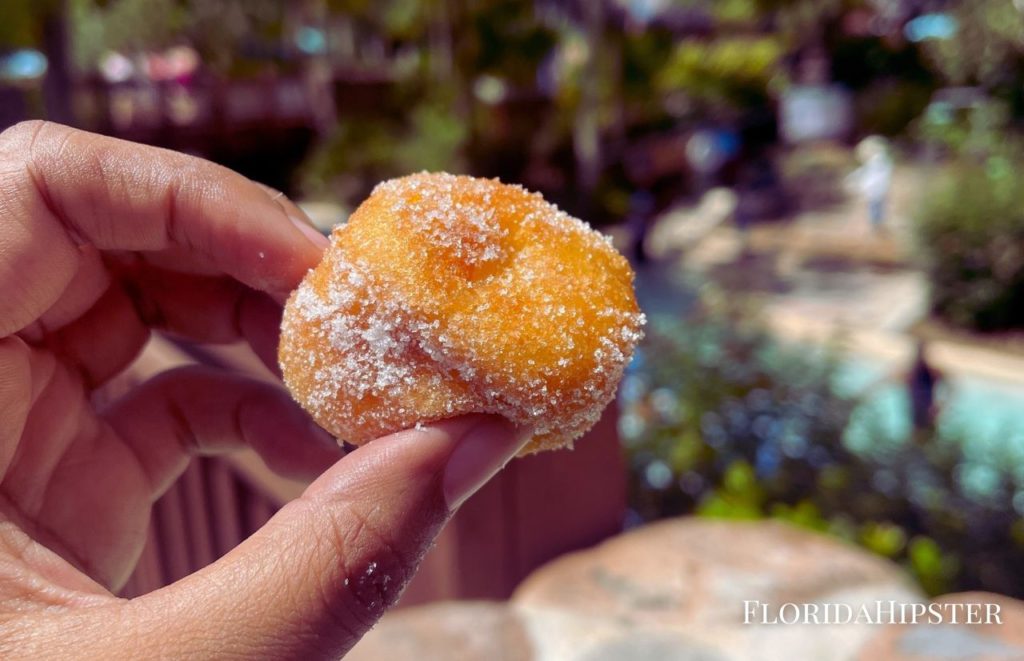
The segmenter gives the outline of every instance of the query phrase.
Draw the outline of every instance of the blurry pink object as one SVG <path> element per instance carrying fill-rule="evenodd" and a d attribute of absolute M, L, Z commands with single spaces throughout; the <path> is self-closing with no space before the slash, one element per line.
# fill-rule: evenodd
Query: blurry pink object
<path fill-rule="evenodd" d="M 181 83 L 187 82 L 198 67 L 200 62 L 198 53 L 192 48 L 188 46 L 176 46 L 170 48 L 162 53 L 150 53 L 145 56 L 143 61 L 144 71 L 147 77 L 153 81 L 173 81 Z"/>
<path fill-rule="evenodd" d="M 104 80 L 109 83 L 122 83 L 132 78 L 135 73 L 135 67 L 129 58 L 122 54 L 114 51 L 108 51 L 101 59 L 99 66 L 100 73 Z"/>

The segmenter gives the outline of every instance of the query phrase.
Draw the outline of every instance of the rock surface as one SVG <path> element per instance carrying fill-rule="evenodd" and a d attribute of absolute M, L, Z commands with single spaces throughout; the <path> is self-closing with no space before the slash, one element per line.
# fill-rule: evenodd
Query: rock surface
<path fill-rule="evenodd" d="M 684 518 L 653 524 L 616 537 L 592 549 L 564 556 L 539 569 L 520 586 L 510 602 L 449 602 L 403 609 L 389 614 L 346 658 L 351 660 L 540 661 L 680 661 L 799 660 L 918 661 L 925 659 L 1024 659 L 1024 603 L 998 595 L 971 593 L 943 596 L 938 603 L 999 603 L 1002 625 L 982 625 L 762 624 L 759 611 L 745 624 L 745 601 L 760 601 L 775 615 L 780 604 L 838 604 L 875 609 L 877 601 L 924 605 L 928 602 L 896 565 L 832 538 L 774 522 L 734 522 Z"/>
<path fill-rule="evenodd" d="M 918 602 L 922 596 L 900 569 L 891 563 L 840 541 L 778 522 L 741 522 L 688 518 L 654 523 L 614 538 L 590 550 L 566 555 L 537 570 L 517 590 L 513 599 L 519 606 L 558 609 L 639 623 L 675 626 L 681 624 L 743 624 L 745 599 L 772 604 L 791 602 L 829 601 L 866 591 L 880 599 L 903 598 Z"/>
<path fill-rule="evenodd" d="M 516 615 L 503 603 L 476 601 L 444 602 L 396 610 L 390 613 L 345 656 L 346 661 L 527 661 L 534 658 L 528 639 Z"/>
<path fill-rule="evenodd" d="M 839 541 L 777 522 L 739 522 L 684 518 L 648 525 L 610 540 L 590 550 L 563 556 L 535 572 L 517 590 L 512 600 L 530 634 L 537 659 L 748 659 L 850 659 L 878 629 L 866 625 L 761 624 L 759 611 L 745 624 L 745 601 L 767 603 L 772 614 L 780 604 L 821 602 L 847 604 L 854 608 L 877 601 L 922 602 L 923 596 L 896 565 Z M 677 656 L 667 656 L 659 650 L 673 648 Z"/>
<path fill-rule="evenodd" d="M 998 604 L 999 625 L 993 617 L 989 623 L 963 623 L 963 610 L 960 611 L 959 624 L 902 624 L 886 626 L 861 651 L 858 661 L 916 661 L 950 659 L 980 661 L 1002 661 L 1024 659 L 1024 602 L 1001 595 L 981 592 L 969 592 L 941 596 L 932 602 L 938 604 L 981 604 L 974 619 L 985 619 L 985 604 Z M 945 617 L 950 617 L 949 611 L 945 611 Z"/>

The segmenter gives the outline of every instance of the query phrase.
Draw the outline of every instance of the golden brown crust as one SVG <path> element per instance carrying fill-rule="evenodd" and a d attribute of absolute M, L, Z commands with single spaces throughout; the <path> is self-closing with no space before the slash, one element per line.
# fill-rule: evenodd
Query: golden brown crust
<path fill-rule="evenodd" d="M 286 305 L 279 356 L 285 382 L 293 394 L 323 427 L 342 439 L 357 444 L 420 423 L 471 412 L 496 413 L 534 429 L 536 435 L 523 453 L 568 445 L 594 424 L 611 398 L 639 337 L 643 319 L 636 304 L 629 265 L 601 235 L 520 187 L 489 180 L 425 173 L 381 183 L 344 226 L 335 229 L 323 262 L 307 276 Z"/>

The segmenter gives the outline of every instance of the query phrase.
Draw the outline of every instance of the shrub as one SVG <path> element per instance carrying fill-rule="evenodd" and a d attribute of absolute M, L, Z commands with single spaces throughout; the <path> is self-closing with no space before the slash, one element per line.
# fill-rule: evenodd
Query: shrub
<path fill-rule="evenodd" d="M 1024 511 L 1024 490 L 1012 471 L 1021 458 L 986 450 L 983 457 L 967 456 L 963 434 L 946 437 L 928 430 L 909 434 L 887 430 L 882 409 L 842 394 L 841 365 L 834 353 L 781 344 L 762 329 L 749 312 L 733 304 L 703 302 L 684 320 L 653 319 L 645 342 L 623 385 L 622 437 L 630 460 L 632 517 L 639 521 L 683 514 L 733 518 L 774 518 L 833 534 L 903 564 L 929 594 L 976 588 L 1024 596 L 1024 521 L 1014 506 Z"/>
<path fill-rule="evenodd" d="M 937 316 L 957 326 L 984 332 L 1024 327 L 1024 187 L 1016 180 L 1021 167 L 1004 157 L 990 157 L 983 164 L 959 163 L 941 176 L 927 193 L 915 223 L 916 236 L 931 283 L 931 308 Z"/>
<path fill-rule="evenodd" d="M 882 79 L 874 82 L 858 93 L 855 99 L 859 130 L 865 134 L 878 134 L 891 137 L 900 136 L 927 107 L 932 90 L 929 84 L 889 79 Z"/>
<path fill-rule="evenodd" d="M 299 174 L 301 191 L 308 196 L 342 200 L 353 208 L 365 198 L 376 183 L 381 180 L 422 170 L 445 170 L 459 172 L 466 169 L 462 152 L 468 136 L 465 124 L 441 98 L 420 101 L 402 118 L 384 112 L 372 117 L 349 117 L 339 121 L 330 134 L 316 147 Z"/>

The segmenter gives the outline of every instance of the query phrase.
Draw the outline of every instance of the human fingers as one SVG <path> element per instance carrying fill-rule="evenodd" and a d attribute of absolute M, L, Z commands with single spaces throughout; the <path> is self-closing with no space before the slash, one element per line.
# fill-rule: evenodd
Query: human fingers
<path fill-rule="evenodd" d="M 312 479 L 344 455 L 329 435 L 311 422 L 308 417 L 281 388 L 243 376 L 205 367 L 188 366 L 163 373 L 136 388 L 103 411 L 102 416 L 134 452 L 147 479 L 152 499 L 158 498 L 183 471 L 193 456 L 219 453 L 247 446 L 255 450 L 275 472 L 290 477 Z"/>
<path fill-rule="evenodd" d="M 78 246 L 86 242 L 102 250 L 159 251 L 170 248 L 185 250 L 248 285 L 282 299 L 318 260 L 327 241 L 301 218 L 293 217 L 254 183 L 224 168 L 190 156 L 92 134 L 45 122 L 22 123 L 0 134 L 0 208 L 5 214 L 0 261 L 0 279 L 7 294 L 0 301 L 0 336 L 25 328 L 56 302 L 76 273 L 80 259 Z"/>
<path fill-rule="evenodd" d="M 159 268 L 198 275 L 223 275 L 223 271 L 217 265 L 185 248 L 178 246 L 173 246 L 157 252 L 130 253 L 135 258 Z M 259 182 L 251 182 L 265 193 L 271 201 L 281 207 L 283 212 L 307 234 L 316 245 L 325 245 L 320 232 L 314 228 L 306 213 L 282 192 Z"/>
<path fill-rule="evenodd" d="M 267 295 L 230 278 L 188 274 L 151 266 L 143 261 L 115 268 L 120 283 L 134 303 L 139 316 L 146 325 L 198 342 L 221 343 L 245 340 L 272 373 L 278 374 L 277 347 L 283 306 Z"/>
<path fill-rule="evenodd" d="M 194 275 L 160 269 L 134 259 L 131 267 L 115 266 L 115 281 L 99 296 L 77 284 L 90 278 L 77 278 L 56 306 L 18 335 L 34 345 L 49 349 L 81 374 L 87 389 L 95 388 L 123 370 L 137 355 L 149 337 L 151 327 L 197 342 L 226 343 L 244 339 L 273 374 L 279 373 L 276 356 L 282 307 L 268 296 L 225 276 L 217 277 Z M 83 301 L 73 293 L 89 291 L 90 307 L 76 318 L 66 321 L 70 311 L 82 306 Z M 106 282 L 112 280 L 104 270 Z"/>
<path fill-rule="evenodd" d="M 45 335 L 70 323 L 84 315 L 109 290 L 111 278 L 100 253 L 93 245 L 83 245 L 78 247 L 79 257 L 79 265 L 76 273 L 54 304 L 44 312 L 31 324 L 18 333 L 27 342 L 38 342 Z"/>
<path fill-rule="evenodd" d="M 309 487 L 302 497 L 286 506 L 257 533 L 216 563 L 169 587 L 131 602 L 141 640 L 159 629 L 162 640 L 180 656 L 206 658 L 229 650 L 240 658 L 337 658 L 351 647 L 398 598 L 430 544 L 453 510 L 516 454 L 527 438 L 503 419 L 477 415 L 398 433 L 372 442 L 345 457 Z"/>
<path fill-rule="evenodd" d="M 150 331 L 140 320 L 133 304 L 124 290 L 115 285 L 110 287 L 81 317 L 45 335 L 33 344 L 50 351 L 81 376 L 82 384 L 86 390 L 95 389 L 126 368 L 139 354 L 150 337 Z"/>
<path fill-rule="evenodd" d="M 298 499 L 284 508 L 251 538 L 214 564 L 170 586 L 129 601 L 105 597 L 94 590 L 78 593 L 29 590 L 22 608 L 12 614 L 0 614 L 0 656 L 7 658 L 112 658 L 129 654 L 134 658 L 200 658 L 337 659 L 357 641 L 399 595 L 436 534 L 455 508 L 518 451 L 526 437 L 498 419 L 473 416 L 387 436 L 347 456 L 320 478 Z M 53 604 L 55 594 L 65 598 L 62 604 Z"/>
<path fill-rule="evenodd" d="M 30 349 L 18 337 L 0 339 L 0 477 L 4 474 L 15 453 L 35 395 L 32 388 L 26 388 L 26 384 L 32 384 L 32 374 L 30 360 Z"/>

